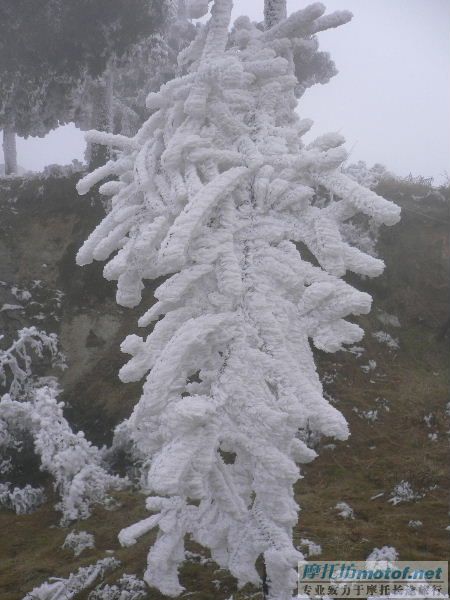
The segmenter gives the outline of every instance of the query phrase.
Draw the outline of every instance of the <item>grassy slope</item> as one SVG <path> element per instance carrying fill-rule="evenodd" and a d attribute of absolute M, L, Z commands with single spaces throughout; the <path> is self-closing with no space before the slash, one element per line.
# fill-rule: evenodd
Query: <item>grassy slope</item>
<path fill-rule="evenodd" d="M 448 339 L 443 334 L 443 327 L 448 317 L 448 257 L 449 205 L 432 199 L 413 201 L 414 196 L 423 196 L 426 191 L 417 186 L 385 183 L 379 192 L 400 204 L 403 208 L 402 221 L 397 227 L 382 231 L 379 247 L 387 265 L 385 275 L 366 286 L 374 298 L 372 314 L 359 320 L 367 333 L 361 345 L 366 349 L 358 360 L 348 352 L 320 358 L 321 373 L 338 372 L 335 381 L 326 387 L 349 422 L 351 433 L 348 443 L 338 444 L 334 451 L 324 449 L 317 460 L 307 468 L 305 480 L 298 486 L 298 498 L 304 512 L 304 526 L 300 516 L 300 533 L 322 543 L 324 558 L 363 559 L 376 546 L 391 545 L 396 547 L 402 559 L 446 559 L 449 555 L 449 533 L 444 529 L 450 522 L 448 511 L 448 491 L 450 487 L 448 464 L 448 438 L 449 424 L 445 409 L 448 399 Z M 415 490 L 426 494 L 423 499 L 394 506 L 387 502 L 390 492 L 401 480 L 407 480 Z M 391 350 L 372 337 L 371 333 L 380 329 L 387 331 L 400 340 L 400 350 Z M 345 501 L 355 509 L 355 520 L 340 519 L 333 507 L 340 501 Z M 402 328 L 384 327 L 377 318 L 380 309 L 398 316 Z M 364 411 L 379 408 L 380 419 L 373 423 L 354 412 L 354 408 Z M 369 359 L 376 360 L 377 368 L 368 375 L 359 367 L 367 364 Z M 421 520 L 424 526 L 417 530 L 407 527 L 410 520 Z M 380 397 L 388 402 L 389 412 L 380 408 Z M 431 428 L 427 427 L 424 417 L 432 413 Z M 430 431 L 438 434 L 437 442 L 429 439 Z M 374 500 L 369 499 L 383 492 L 384 496 Z"/>
<path fill-rule="evenodd" d="M 436 199 L 414 200 L 412 196 L 423 196 L 427 190 L 407 185 L 387 184 L 379 191 L 405 207 L 401 224 L 382 233 L 379 248 L 387 264 L 386 273 L 376 281 L 358 284 L 375 296 L 373 314 L 360 320 L 367 333 L 362 345 L 366 351 L 358 358 L 344 351 L 333 355 L 318 354 L 319 369 L 329 382 L 325 387 L 349 421 L 351 432 L 349 441 L 329 448 L 330 439 L 319 443 L 319 458 L 306 469 L 296 489 L 297 499 L 302 508 L 295 536 L 298 544 L 303 537 L 322 544 L 324 559 L 364 559 L 375 546 L 394 545 L 403 559 L 444 559 L 448 557 L 449 541 L 448 491 L 450 484 L 447 464 L 449 423 L 445 413 L 448 391 L 447 340 L 441 330 L 448 316 L 448 205 Z M 103 557 L 108 549 L 124 562 L 122 572 L 142 574 L 151 533 L 130 549 L 119 549 L 116 535 L 121 528 L 144 516 L 143 499 L 139 494 L 122 493 L 118 497 L 123 506 L 114 512 L 97 509 L 89 520 L 76 524 L 75 528 L 95 533 L 97 549 L 87 551 L 78 559 L 60 547 L 68 531 L 57 527 L 58 515 L 52 507 L 56 500 L 49 489 L 49 502 L 32 515 L 18 516 L 0 510 L 0 597 L 4 600 L 19 600 L 27 591 L 52 576 L 66 576 L 81 566 Z M 112 289 L 105 287 L 95 266 L 88 276 L 74 275 L 64 280 L 61 271 L 70 263 L 77 243 L 98 216 L 97 209 L 83 205 L 70 195 L 72 181 L 55 183 L 50 180 L 43 183 L 42 201 L 27 227 L 61 228 L 60 222 L 73 219 L 66 229 L 67 252 L 55 264 L 54 283 L 68 295 L 62 321 L 87 308 L 79 295 L 80 286 L 102 290 L 96 301 L 101 311 L 113 311 Z M 90 373 L 85 374 L 90 383 L 79 381 L 69 385 L 70 414 L 76 423 L 87 424 L 97 408 L 108 425 L 120 419 L 133 403 L 137 389 L 125 393 L 120 383 L 105 382 L 120 360 L 114 346 L 124 333 L 120 328 L 109 341 L 110 346 L 93 355 L 94 364 Z M 182 581 L 194 600 L 227 599 L 235 590 L 234 580 L 212 564 L 200 565 L 190 562 L 182 570 Z M 394 506 L 387 502 L 391 489 L 402 480 L 409 481 L 414 490 L 426 494 L 422 499 Z M 30 184 L 21 191 L 15 189 L 18 224 L 30 211 L 34 187 Z M 400 339 L 400 350 L 390 350 L 371 336 L 382 328 Z M 398 329 L 382 326 L 377 317 L 380 309 L 398 316 L 402 326 Z M 341 519 L 334 508 L 338 501 L 346 501 L 356 512 L 353 520 Z M 379 408 L 379 421 L 371 422 L 355 412 Z M 69 197 L 58 207 L 51 195 L 60 195 L 62 186 Z M 4 186 L 1 192 L 0 205 L 6 206 L 11 190 Z M 360 369 L 371 360 L 376 360 L 377 368 L 367 374 Z M 407 527 L 410 520 L 421 520 L 424 526 L 417 530 Z M 131 323 L 131 315 L 120 312 L 114 316 Z M 93 319 L 94 335 L 101 336 L 100 325 Z M 431 413 L 433 417 L 429 429 L 423 419 Z M 158 600 L 161 596 L 152 590 L 147 598 Z M 437 442 L 429 439 L 429 432 L 437 433 Z M 9 235 L 15 235 L 13 220 L 9 226 Z M 234 599 L 251 597 L 241 591 Z M 49 241 L 44 240 L 42 250 L 48 252 Z M 93 428 L 91 437 L 103 437 Z M 216 590 L 215 580 L 221 581 L 220 590 Z M 98 378 L 92 374 L 100 366 Z M 381 493 L 385 494 L 374 500 L 369 499 Z M 389 412 L 379 407 L 387 404 Z M 52 210 L 45 212 L 46 203 Z"/>

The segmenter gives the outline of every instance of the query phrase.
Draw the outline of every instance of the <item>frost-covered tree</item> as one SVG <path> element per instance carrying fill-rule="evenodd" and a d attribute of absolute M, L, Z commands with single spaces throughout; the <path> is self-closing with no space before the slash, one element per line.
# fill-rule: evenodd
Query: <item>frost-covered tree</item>
<path fill-rule="evenodd" d="M 102 77 L 96 78 L 88 77 L 77 93 L 75 119 L 76 124 L 83 130 L 96 129 L 133 136 L 150 114 L 144 102 L 151 91 L 156 91 L 165 83 L 176 76 L 178 70 L 177 59 L 179 52 L 187 46 L 195 36 L 195 27 L 187 17 L 183 0 L 166 0 L 167 8 L 167 16 L 163 31 L 141 38 L 129 48 L 122 58 L 109 65 Z M 94 152 L 99 153 L 99 157 L 91 157 L 91 147 L 88 148 L 88 163 L 93 164 L 97 163 L 102 154 L 106 156 L 105 148 L 94 144 Z"/>
<path fill-rule="evenodd" d="M 0 127 L 3 131 L 3 144 L 5 159 L 5 174 L 14 173 L 17 168 L 15 153 L 15 135 L 42 137 L 57 126 L 75 120 L 77 90 L 89 76 L 96 79 L 106 72 L 110 75 L 115 58 L 122 58 L 133 44 L 163 28 L 167 12 L 167 1 L 145 0 L 38 0 L 1 0 L 0 9 Z M 105 93 L 101 100 L 101 106 L 108 93 L 108 86 L 103 86 Z"/>
<path fill-rule="evenodd" d="M 289 599 L 296 584 L 296 564 L 301 555 L 293 546 L 291 534 L 299 513 L 292 488 L 300 476 L 299 465 L 312 461 L 317 454 L 307 445 L 308 433 L 346 439 L 349 433 L 344 417 L 324 398 L 311 346 L 330 353 L 361 339 L 363 331 L 345 317 L 370 312 L 371 298 L 342 280 L 347 271 L 367 276 L 380 275 L 385 264 L 344 241 L 341 230 L 361 212 L 375 222 L 391 225 L 399 221 L 399 208 L 349 178 L 339 169 L 347 157 L 341 134 L 327 134 L 306 145 L 301 139 L 313 124 L 296 113 L 299 82 L 294 58 L 306 48 L 314 66 L 317 53 L 316 33 L 348 22 L 352 15 L 346 11 L 325 15 L 322 3 L 315 3 L 264 31 L 242 16 L 229 34 L 232 0 L 214 0 L 209 23 L 199 28 L 195 41 L 178 58 L 185 72 L 146 99 L 152 114 L 133 138 L 90 132 L 87 139 L 115 146 L 116 157 L 78 182 L 80 195 L 107 177 L 117 179 L 101 184 L 100 192 L 111 197 L 111 210 L 78 252 L 77 262 L 81 265 L 111 257 L 104 270 L 105 278 L 118 281 L 117 302 L 127 307 L 139 305 L 145 280 L 166 277 L 155 293 L 157 301 L 140 319 L 139 326 L 152 329 L 145 337 L 127 336 L 121 348 L 133 358 L 119 371 L 122 382 L 145 380 L 142 396 L 129 419 L 120 428 L 120 438 L 128 435 L 142 464 L 142 484 L 152 516 L 120 532 L 120 542 L 127 546 L 153 527 L 159 527 L 158 539 L 149 552 L 145 581 L 171 597 L 181 593 L 177 570 L 184 559 L 185 534 L 209 549 L 214 560 L 237 578 L 240 585 L 261 580 L 254 563 L 263 554 L 271 599 Z M 186 4 L 189 16 L 199 17 L 207 13 L 209 0 L 191 0 Z"/>
<path fill-rule="evenodd" d="M 172 3 L 165 31 L 143 39 L 134 45 L 115 72 L 114 91 L 114 103 L 113 132 L 128 135 L 134 135 L 150 114 L 145 103 L 147 95 L 151 92 L 158 91 L 162 85 L 175 77 L 178 71 L 177 57 L 182 50 L 188 46 L 195 36 L 196 30 L 191 21 L 187 18 L 183 0 Z"/>
<path fill-rule="evenodd" d="M 177 68 L 177 56 L 180 50 L 189 44 L 195 34 L 195 28 L 186 17 L 183 0 L 165 0 L 159 5 L 164 15 L 164 21 L 157 33 L 140 35 L 138 29 L 134 37 L 135 41 L 128 46 L 125 52 L 119 52 L 115 50 L 102 75 L 86 77 L 81 87 L 76 90 L 74 101 L 75 106 L 74 123 L 83 130 L 96 129 L 133 136 L 148 116 L 148 111 L 145 106 L 145 99 L 149 92 L 158 90 L 161 85 L 175 76 Z M 95 144 L 88 144 L 86 156 L 91 168 L 105 162 L 109 155 L 109 149 Z M 145 4 L 147 0 L 138 0 Z"/>

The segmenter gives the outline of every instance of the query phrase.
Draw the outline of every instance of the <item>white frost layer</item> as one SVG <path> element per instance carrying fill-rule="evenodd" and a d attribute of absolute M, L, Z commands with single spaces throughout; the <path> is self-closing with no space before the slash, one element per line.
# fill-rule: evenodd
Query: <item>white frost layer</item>
<path fill-rule="evenodd" d="M 75 574 L 71 574 L 65 579 L 53 578 L 49 581 L 34 589 L 25 596 L 23 600 L 70 600 L 82 591 L 92 586 L 98 578 L 103 578 L 106 573 L 117 568 L 121 562 L 112 557 L 107 557 L 87 567 L 81 567 Z"/>

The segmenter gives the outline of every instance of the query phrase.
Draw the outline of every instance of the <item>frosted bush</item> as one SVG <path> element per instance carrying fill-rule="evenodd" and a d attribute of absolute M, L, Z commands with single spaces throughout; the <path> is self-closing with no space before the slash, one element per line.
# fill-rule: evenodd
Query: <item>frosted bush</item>
<path fill-rule="evenodd" d="M 56 334 L 48 334 L 33 327 L 18 330 L 16 339 L 6 350 L 0 350 L 0 382 L 7 393 L 0 397 L 0 458 L 3 471 L 11 471 L 14 466 L 8 454 L 21 451 L 22 441 L 27 437 L 31 439 L 35 453 L 41 458 L 41 470 L 52 474 L 55 489 L 59 492 L 61 500 L 57 507 L 62 513 L 62 523 L 90 516 L 90 506 L 95 503 L 108 503 L 107 491 L 111 489 L 121 489 L 127 485 L 126 481 L 107 472 L 104 458 L 105 450 L 98 449 L 85 439 L 83 432 L 74 433 L 63 414 L 63 403 L 58 402 L 59 389 L 57 381 L 54 377 L 37 377 L 33 372 L 33 360 L 48 356 L 53 366 L 65 367 L 64 356 L 58 351 L 58 339 Z M 15 510 L 28 511 L 39 505 L 43 498 L 42 492 L 36 492 L 30 485 L 22 489 L 16 488 L 13 498 L 7 501 Z"/>
<path fill-rule="evenodd" d="M 65 357 L 58 349 L 58 339 L 56 334 L 49 334 L 34 327 L 21 328 L 17 333 L 17 339 L 6 349 L 0 351 L 0 385 L 15 399 L 25 398 L 34 386 L 35 380 L 32 370 L 33 357 L 43 358 L 46 352 L 49 357 L 53 366 L 65 367 Z M 0 336 L 1 341 L 4 336 Z"/>
<path fill-rule="evenodd" d="M 391 546 L 384 546 L 380 548 L 375 548 L 366 559 L 368 561 L 394 561 L 398 560 L 399 555 L 395 548 Z"/>
<path fill-rule="evenodd" d="M 145 600 L 147 597 L 147 588 L 145 583 L 134 575 L 124 574 L 115 585 L 102 584 L 89 594 L 88 600 Z"/>
<path fill-rule="evenodd" d="M 74 574 L 65 579 L 61 578 L 52 578 L 40 586 L 35 588 L 25 596 L 23 600 L 70 600 L 75 597 L 82 591 L 87 589 L 93 585 L 97 579 L 103 578 L 106 573 L 115 569 L 120 565 L 120 561 L 112 557 L 107 557 L 87 567 L 82 567 Z"/>
<path fill-rule="evenodd" d="M 74 556 L 78 556 L 86 549 L 91 549 L 95 548 L 94 536 L 84 531 L 77 532 L 73 531 L 67 535 L 63 544 L 62 548 L 73 550 Z"/>
<path fill-rule="evenodd" d="M 394 338 L 388 333 L 382 330 L 372 333 L 372 336 L 379 342 L 386 345 L 391 349 L 399 349 L 399 343 L 398 339 Z"/>
<path fill-rule="evenodd" d="M 64 523 L 75 519 L 86 518 L 90 515 L 90 506 L 95 503 L 105 503 L 108 489 L 121 489 L 126 485 L 126 481 L 107 473 L 103 458 L 103 451 L 98 449 L 85 439 L 83 432 L 74 433 L 63 414 L 63 404 L 57 401 L 59 389 L 55 386 L 45 386 L 33 390 L 29 401 L 14 401 L 8 393 L 0 399 L 0 421 L 14 439 L 24 433 L 31 436 L 36 454 L 40 457 L 42 470 L 51 474 L 54 480 L 54 486 L 62 498 L 56 508 L 62 512 L 62 519 Z"/>
<path fill-rule="evenodd" d="M 391 497 L 388 501 L 394 505 L 399 504 L 403 502 L 408 502 L 422 498 L 424 495 L 414 491 L 411 485 L 408 481 L 403 480 L 398 484 L 396 485 L 391 493 Z"/>
<path fill-rule="evenodd" d="M 38 487 L 38 489 L 27 484 L 24 488 L 15 487 L 11 488 L 10 483 L 0 484 L 0 507 L 11 509 L 18 515 L 29 514 L 33 512 L 46 501 L 43 488 Z"/>

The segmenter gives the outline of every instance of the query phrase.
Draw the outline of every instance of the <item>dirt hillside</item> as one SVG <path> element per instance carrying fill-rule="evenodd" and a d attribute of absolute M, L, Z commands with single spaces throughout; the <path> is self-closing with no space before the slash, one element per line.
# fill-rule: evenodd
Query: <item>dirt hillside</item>
<path fill-rule="evenodd" d="M 378 280 L 357 281 L 356 285 L 374 296 L 373 313 L 359 320 L 366 331 L 364 341 L 350 352 L 316 356 L 327 393 L 349 422 L 352 436 L 346 443 L 318 440 L 319 458 L 307 467 L 295 493 L 302 509 L 295 540 L 306 554 L 309 540 L 322 546 L 321 559 L 365 559 L 375 546 L 394 546 L 402 559 L 448 560 L 450 543 L 448 500 L 450 481 L 448 466 L 449 399 L 448 392 L 449 287 L 448 279 L 450 207 L 448 189 L 439 192 L 425 185 L 392 181 L 381 184 L 377 192 L 402 206 L 402 220 L 396 227 L 383 229 L 377 249 L 388 268 Z M 80 268 L 75 265 L 75 253 L 105 211 L 96 193 L 81 198 L 74 192 L 78 174 L 68 176 L 56 173 L 49 177 L 0 179 L 0 331 L 8 340 L 20 326 L 33 325 L 58 333 L 69 368 L 60 375 L 67 418 L 97 444 L 110 443 L 112 428 L 129 414 L 139 395 L 140 384 L 121 384 L 116 374 L 126 359 L 118 347 L 125 336 L 137 330 L 136 322 L 143 309 L 129 310 L 116 306 L 114 285 L 102 279 L 102 263 Z M 96 510 L 91 518 L 72 527 L 94 533 L 97 547 L 76 558 L 61 546 L 69 530 L 60 528 L 50 484 L 31 463 L 22 465 L 18 480 L 36 477 L 46 486 L 49 501 L 34 514 L 21 516 L 0 509 L 0 599 L 19 600 L 35 586 L 53 576 L 63 577 L 113 550 L 123 564 L 121 571 L 142 575 L 150 534 L 131 549 L 119 549 L 117 531 L 145 515 L 142 496 L 126 492 L 118 495 L 121 506 L 114 511 Z M 211 562 L 201 558 L 202 550 L 193 547 L 193 554 L 181 577 L 192 600 L 258 598 L 257 590 L 236 591 L 234 580 Z M 354 512 L 348 519 L 340 516 L 335 504 L 345 501 Z M 151 303 L 154 283 L 148 286 L 143 307 Z M 163 598 L 153 591 L 147 597 L 153 600 Z"/>

